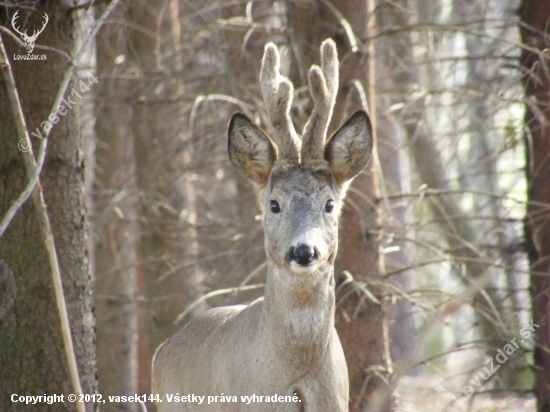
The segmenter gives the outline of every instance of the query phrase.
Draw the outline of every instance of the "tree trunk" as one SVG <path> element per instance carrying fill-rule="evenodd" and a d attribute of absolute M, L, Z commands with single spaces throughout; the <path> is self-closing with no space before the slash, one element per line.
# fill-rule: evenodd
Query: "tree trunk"
<path fill-rule="evenodd" d="M 331 1 L 332 11 L 324 3 L 296 2 L 289 3 L 289 21 L 295 66 L 291 70 L 291 79 L 297 88 L 307 86 L 307 71 L 312 63 L 319 63 L 319 46 L 322 40 L 331 37 L 336 41 L 340 59 L 340 88 L 329 134 L 356 110 L 364 106 L 360 98 L 361 91 L 356 86 L 360 84 L 363 92 L 367 90 L 369 69 L 366 50 L 351 51 L 349 39 L 340 24 L 334 9 L 347 20 L 362 44 L 366 44 L 369 29 L 368 24 L 369 19 L 368 2 L 364 0 L 348 1 Z M 382 303 L 371 300 L 352 283 L 339 291 L 336 319 L 336 327 L 345 352 L 350 378 L 350 411 L 377 410 L 391 410 L 389 396 L 391 392 L 381 377 L 391 374 L 391 361 L 386 339 L 387 334 Z M 373 159 L 369 167 L 355 179 L 349 191 L 340 224 L 340 242 L 336 265 L 337 286 L 339 276 L 345 270 L 350 272 L 358 283 L 380 282 L 379 251 L 379 225 L 377 211 L 372 200 L 379 196 L 376 190 L 377 180 Z M 376 295 L 380 295 L 380 290 L 367 286 Z M 375 102 L 371 101 L 368 105 L 374 109 Z"/>
<path fill-rule="evenodd" d="M 550 3 L 533 0 L 523 0 L 520 9 L 522 43 L 528 47 L 523 49 L 521 57 L 522 68 L 524 73 L 523 82 L 526 102 L 525 125 L 525 143 L 527 159 L 528 204 L 525 226 L 527 249 L 531 272 L 531 282 L 530 289 L 532 300 L 533 321 L 538 327 L 535 334 L 535 350 L 534 354 L 535 372 L 535 385 L 534 389 L 537 400 L 537 411 L 542 412 L 550 412 L 550 235 L 550 94 L 550 57 L 548 49 L 550 14 Z"/>
<path fill-rule="evenodd" d="M 136 170 L 137 184 L 140 194 L 140 220 L 142 224 L 141 251 L 145 276 L 147 280 L 151 314 L 150 331 L 151 347 L 156 347 L 175 332 L 181 325 L 173 325 L 176 318 L 198 295 L 200 277 L 198 265 L 177 266 L 182 263 L 197 260 L 199 252 L 196 227 L 197 219 L 192 171 L 189 166 L 192 156 L 189 151 L 187 115 L 183 82 L 185 72 L 194 62 L 192 53 L 186 53 L 180 21 L 181 16 L 178 1 L 172 0 L 163 6 L 145 1 L 132 1 L 129 10 L 131 21 L 144 29 L 131 32 L 132 51 L 130 55 L 135 73 L 139 73 L 133 87 L 135 94 L 132 99 L 132 129 L 138 165 Z"/>
<path fill-rule="evenodd" d="M 406 77 L 397 69 L 404 66 L 401 61 L 406 54 L 405 50 L 393 51 L 403 43 L 393 37 L 381 36 L 376 42 L 375 61 L 379 74 L 374 80 L 375 86 L 386 92 L 377 99 L 377 125 L 378 141 L 377 150 L 379 162 L 381 168 L 379 180 L 381 185 L 379 207 L 380 232 L 382 256 L 385 273 L 394 272 L 392 276 L 386 278 L 385 282 L 391 282 L 392 288 L 405 292 L 410 291 L 410 284 L 415 275 L 415 270 L 402 270 L 411 264 L 411 258 L 414 254 L 413 231 L 410 227 L 413 220 L 413 206 L 400 197 L 392 198 L 401 194 L 411 192 L 411 173 L 405 126 L 389 108 L 404 101 L 395 91 L 404 89 L 408 86 Z M 414 309 L 411 302 L 389 288 L 388 293 L 392 295 L 386 309 L 387 313 L 389 338 L 393 364 L 411 363 L 406 358 L 411 352 L 411 343 L 415 336 L 415 326 L 413 316 Z M 379 33 L 388 28 L 407 24 L 400 18 L 408 13 L 408 0 L 381 3 L 376 9 L 375 22 Z M 398 372 L 408 374 L 419 373 L 421 366 L 417 366 Z M 394 92 L 387 93 L 388 89 Z"/>
<path fill-rule="evenodd" d="M 5 234 L 0 239 L 0 366 L 0 410 L 25 410 L 10 400 L 12 394 L 31 395 L 67 394 L 72 392 L 53 289 L 51 271 L 32 202 L 28 201 L 17 214 Z M 44 193 L 57 250 L 83 393 L 97 393 L 95 343 L 92 286 L 88 254 L 89 237 L 84 190 L 84 162 L 82 154 L 82 144 L 75 106 L 61 118 L 52 131 L 40 188 Z M 53 52 L 35 49 L 34 54 L 46 54 L 47 60 L 24 61 L 18 60 L 13 63 L 17 86 L 29 130 L 33 131 L 47 119 L 62 77 L 67 67 L 67 59 Z M 7 98 L 5 83 L 0 82 L 0 129 L 4 138 L 0 139 L 0 213 L 2 217 L 10 204 L 21 192 L 27 181 L 23 158 L 18 148 L 12 110 Z M 59 3 L 46 7 L 40 1 L 25 23 L 20 19 L 23 31 L 26 25 L 30 30 L 41 27 L 44 12 L 49 15 L 49 23 L 39 37 L 38 42 L 73 54 L 75 30 L 79 23 L 67 4 Z M 40 410 L 74 410 L 74 403 L 66 402 L 49 405 L 40 403 Z M 9 56 L 27 53 L 7 36 L 3 36 Z M 15 9 L 7 8 L 0 13 L 0 23 L 7 28 Z M 75 81 L 72 85 L 81 96 L 85 93 Z M 94 407 L 88 403 L 87 408 L 91 411 Z M 20 15 L 27 14 L 22 8 Z"/>
<path fill-rule="evenodd" d="M 104 26 L 98 36 L 97 55 L 98 75 L 99 79 L 96 130 L 97 140 L 96 159 L 97 169 L 95 185 L 94 214 L 96 289 L 98 368 L 100 391 L 103 396 L 130 395 L 138 392 L 137 377 L 138 368 L 137 361 L 138 316 L 137 293 L 137 246 L 139 226 L 137 219 L 137 193 L 135 180 L 136 166 L 131 128 L 131 108 L 127 101 L 128 95 L 128 68 L 127 59 L 123 62 L 116 61 L 118 56 L 126 56 L 128 52 L 126 31 L 121 24 Z M 101 408 L 105 411 L 136 411 L 137 403 L 108 403 Z M 111 17 L 123 22 L 125 18 L 125 5 L 121 2 L 113 12 Z"/>

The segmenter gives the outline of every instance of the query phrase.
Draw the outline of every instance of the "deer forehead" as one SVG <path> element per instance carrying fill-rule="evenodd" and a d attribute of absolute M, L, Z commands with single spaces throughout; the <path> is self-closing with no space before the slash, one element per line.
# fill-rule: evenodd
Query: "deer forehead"
<path fill-rule="evenodd" d="M 273 168 L 269 177 L 268 186 L 268 193 L 279 192 L 283 194 L 304 193 L 309 195 L 324 194 L 331 192 L 336 195 L 338 190 L 335 178 L 328 165 L 313 165 L 303 164 L 295 165 L 287 164 L 285 165 L 277 165 Z"/>

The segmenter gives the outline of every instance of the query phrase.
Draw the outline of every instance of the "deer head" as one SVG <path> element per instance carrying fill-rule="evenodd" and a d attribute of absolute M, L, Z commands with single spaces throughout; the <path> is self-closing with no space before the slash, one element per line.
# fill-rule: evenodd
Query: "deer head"
<path fill-rule="evenodd" d="M 13 17 L 11 22 L 14 29 L 22 38 L 25 43 L 25 47 L 28 54 L 32 53 L 35 46 L 35 42 L 38 36 L 45 28 L 49 20 L 48 16 L 45 12 L 44 17 L 44 22 L 42 28 L 39 30 L 35 30 L 31 36 L 27 35 L 26 30 L 22 33 L 16 25 L 16 21 L 19 16 L 18 15 L 19 11 L 16 11 Z"/>
<path fill-rule="evenodd" d="M 315 106 L 301 138 L 295 131 L 290 115 L 294 87 L 289 80 L 281 76 L 279 71 L 280 59 L 276 46 L 272 43 L 266 44 L 260 76 L 261 90 L 275 133 L 270 137 L 243 114 L 236 113 L 230 121 L 228 147 L 231 161 L 256 187 L 265 233 L 265 246 L 268 259 L 275 267 L 284 268 L 291 278 L 296 275 L 324 273 L 327 265 L 331 267 L 336 255 L 338 239 L 338 218 L 347 187 L 351 181 L 367 164 L 372 149 L 371 124 L 366 111 L 360 110 L 353 114 L 327 142 L 326 136 L 338 89 L 338 61 L 335 43 L 329 39 L 321 44 L 321 66 L 312 66 L 309 72 L 309 88 Z"/>

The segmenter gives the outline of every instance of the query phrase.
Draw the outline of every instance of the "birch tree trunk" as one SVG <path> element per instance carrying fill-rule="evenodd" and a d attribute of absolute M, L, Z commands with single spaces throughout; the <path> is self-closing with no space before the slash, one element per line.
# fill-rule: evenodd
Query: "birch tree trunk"
<path fill-rule="evenodd" d="M 144 29 L 132 31 L 130 56 L 135 74 L 133 86 L 132 107 L 132 127 L 136 157 L 139 162 L 136 169 L 137 185 L 140 195 L 140 217 L 142 232 L 140 243 L 141 259 L 145 262 L 142 266 L 147 282 L 150 306 L 150 337 L 152 349 L 175 332 L 180 325 L 173 325 L 177 317 L 198 295 L 200 277 L 198 265 L 185 262 L 197 260 L 199 253 L 196 225 L 195 192 L 193 185 L 193 171 L 189 167 L 188 116 L 183 84 L 186 65 L 192 65 L 193 53 L 186 53 L 183 32 L 180 23 L 181 13 L 178 1 L 172 0 L 161 5 L 145 1 L 130 2 L 130 16 L 132 23 Z"/>

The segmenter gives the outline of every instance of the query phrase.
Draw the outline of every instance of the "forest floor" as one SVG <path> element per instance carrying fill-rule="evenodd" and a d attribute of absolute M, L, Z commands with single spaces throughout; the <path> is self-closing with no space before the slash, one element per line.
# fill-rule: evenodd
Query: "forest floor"
<path fill-rule="evenodd" d="M 446 386 L 444 378 L 435 376 L 404 376 L 400 378 L 397 390 L 398 398 L 396 412 L 521 412 L 536 412 L 535 398 L 531 395 L 520 396 L 513 392 L 494 394 L 477 394 L 467 398 L 455 392 L 456 399 Z"/>

